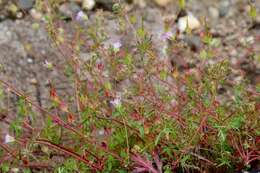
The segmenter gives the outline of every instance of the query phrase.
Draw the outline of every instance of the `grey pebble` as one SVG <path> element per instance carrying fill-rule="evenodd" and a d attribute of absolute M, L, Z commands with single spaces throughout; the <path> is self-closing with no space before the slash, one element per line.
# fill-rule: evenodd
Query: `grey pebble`
<path fill-rule="evenodd" d="M 201 46 L 201 41 L 199 36 L 185 36 L 183 40 L 185 41 L 183 42 L 186 42 L 189 47 L 194 51 L 197 51 Z"/>
<path fill-rule="evenodd" d="M 230 7 L 230 1 L 228 0 L 223 0 L 220 2 L 219 9 L 219 15 L 220 17 L 224 17 L 228 14 Z"/>
<path fill-rule="evenodd" d="M 32 8 L 34 4 L 34 0 L 18 0 L 18 4 L 19 8 L 21 8 L 23 10 L 28 10 Z"/>
<path fill-rule="evenodd" d="M 68 18 L 73 18 L 71 17 L 76 16 L 77 13 L 81 10 L 80 6 L 73 2 L 69 2 L 71 3 L 63 3 L 59 8 L 59 12 L 63 15 Z"/>

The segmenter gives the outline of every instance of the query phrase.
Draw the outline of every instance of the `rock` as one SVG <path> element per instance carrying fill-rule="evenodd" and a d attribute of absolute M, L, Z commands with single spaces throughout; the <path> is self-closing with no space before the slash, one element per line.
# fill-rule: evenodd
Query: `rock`
<path fill-rule="evenodd" d="M 255 42 L 255 38 L 253 36 L 249 36 L 247 37 L 243 37 L 239 39 L 239 41 L 243 46 L 247 46 L 249 44 L 253 44 Z"/>
<path fill-rule="evenodd" d="M 22 12 L 17 12 L 16 16 L 19 20 L 20 19 L 24 16 Z"/>
<path fill-rule="evenodd" d="M 132 3 L 136 4 L 141 8 L 143 8 L 147 6 L 146 1 L 144 0 L 134 0 L 134 2 Z"/>
<path fill-rule="evenodd" d="M 92 10 L 94 7 L 96 3 L 95 0 L 83 0 L 82 3 L 82 8 L 88 10 Z"/>
<path fill-rule="evenodd" d="M 13 168 L 12 167 L 11 172 L 16 173 L 20 172 L 19 171 L 19 168 Z"/>
<path fill-rule="evenodd" d="M 112 9 L 114 2 L 113 0 L 96 0 L 96 4 L 100 6 L 102 8 L 106 10 L 112 11 Z"/>
<path fill-rule="evenodd" d="M 158 6 L 165 7 L 173 0 L 154 0 L 154 1 Z"/>
<path fill-rule="evenodd" d="M 33 59 L 29 57 L 28 56 L 27 61 L 30 65 L 31 64 L 33 63 Z"/>
<path fill-rule="evenodd" d="M 29 12 L 32 17 L 36 20 L 41 20 L 43 16 L 42 13 L 33 8 L 32 8 Z"/>
<path fill-rule="evenodd" d="M 59 8 L 59 12 L 63 15 L 68 18 L 72 18 L 73 16 L 77 16 L 75 15 L 80 11 L 80 7 L 74 2 L 69 2 L 71 3 L 63 3 Z"/>
<path fill-rule="evenodd" d="M 228 13 L 230 8 L 230 4 L 229 0 L 223 0 L 220 2 L 219 11 L 219 16 L 221 17 L 225 17 Z"/>
<path fill-rule="evenodd" d="M 219 18 L 219 12 L 217 8 L 213 7 L 209 7 L 209 13 L 211 17 L 215 19 L 218 18 Z"/>
<path fill-rule="evenodd" d="M 18 36 L 16 32 L 14 32 L 10 26 L 11 21 L 7 21 L 9 22 L 1 22 L 0 25 L 0 38 L 1 54 L 4 58 L 5 57 L 4 53 L 8 54 L 7 57 L 10 56 L 11 53 L 17 55 L 18 55 L 21 57 L 26 57 L 26 55 L 27 55 L 25 50 L 24 47 L 21 42 L 18 41 Z M 3 48 L 6 46 L 4 45 L 8 45 L 8 51 L 5 52 L 5 50 Z M 0 55 L 0 61 L 2 64 L 2 60 Z M 17 24 L 16 28 L 18 26 Z"/>
<path fill-rule="evenodd" d="M 19 8 L 21 8 L 23 10 L 29 10 L 33 7 L 34 3 L 34 0 L 18 0 L 18 4 Z"/>
<path fill-rule="evenodd" d="M 181 16 L 178 20 L 178 28 L 180 32 L 184 32 L 185 31 L 187 27 L 192 30 L 196 29 L 200 27 L 200 23 L 198 19 L 191 13 L 188 13 L 186 16 L 182 17 Z"/>
<path fill-rule="evenodd" d="M 201 43 L 200 37 L 198 36 L 194 36 L 188 35 L 186 36 L 185 36 L 183 40 L 184 40 L 191 49 L 191 50 L 196 51 L 200 49 L 198 48 L 200 48 L 202 44 Z"/>
<path fill-rule="evenodd" d="M 36 78 L 32 78 L 28 81 L 30 81 L 30 84 L 35 85 L 39 84 L 38 83 L 38 82 Z"/>

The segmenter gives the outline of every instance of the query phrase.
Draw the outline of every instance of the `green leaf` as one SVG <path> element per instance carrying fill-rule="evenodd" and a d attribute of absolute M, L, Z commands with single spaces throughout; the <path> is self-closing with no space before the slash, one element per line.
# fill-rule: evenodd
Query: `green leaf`
<path fill-rule="evenodd" d="M 136 24 L 137 20 L 136 16 L 132 15 L 130 16 L 130 20 L 131 24 L 134 24 L 132 25 Z"/>
<path fill-rule="evenodd" d="M 221 40 L 216 38 L 213 38 L 210 43 L 210 46 L 215 47 L 215 48 L 220 46 L 221 44 Z"/>
<path fill-rule="evenodd" d="M 230 122 L 229 124 L 230 128 L 238 130 L 242 125 L 245 120 L 242 116 L 238 116 L 238 117 L 233 118 Z"/>
<path fill-rule="evenodd" d="M 119 3 L 115 3 L 114 5 L 113 3 L 112 10 L 113 12 L 117 14 L 118 13 L 122 10 L 122 8 L 120 4 Z"/>
<path fill-rule="evenodd" d="M 160 77 L 162 80 L 166 80 L 168 75 L 167 71 L 166 70 L 162 70 L 160 73 Z"/>
<path fill-rule="evenodd" d="M 137 33 L 138 37 L 143 38 L 145 38 L 146 34 L 146 33 L 143 27 L 141 27 L 137 29 Z"/>
<path fill-rule="evenodd" d="M 4 91 L 2 85 L 0 85 L 0 99 L 3 99 L 4 97 Z"/>
<path fill-rule="evenodd" d="M 66 65 L 65 70 L 65 72 L 64 72 L 67 77 L 71 77 L 73 74 L 73 69 L 71 65 Z"/>
<path fill-rule="evenodd" d="M 77 161 L 74 159 L 69 159 L 65 162 L 64 167 L 67 171 L 76 171 L 77 169 Z"/>
<path fill-rule="evenodd" d="M 222 157 L 218 158 L 217 157 L 218 167 L 226 166 L 229 167 L 233 166 L 231 165 L 230 156 L 230 152 L 226 151 L 225 150 L 222 154 L 221 152 L 221 156 Z"/>
<path fill-rule="evenodd" d="M 186 5 L 186 0 L 180 0 L 178 1 L 179 3 L 180 8 L 184 9 Z"/>
<path fill-rule="evenodd" d="M 124 59 L 124 64 L 129 65 L 133 64 L 132 63 L 132 56 L 129 54 L 127 54 Z"/>
<path fill-rule="evenodd" d="M 27 168 L 23 170 L 23 173 L 31 173 L 31 170 Z"/>
<path fill-rule="evenodd" d="M 142 138 L 144 138 L 145 134 L 145 131 L 143 125 L 140 125 L 139 127 L 139 131 Z"/>
<path fill-rule="evenodd" d="M 1 168 L 1 172 L 6 173 L 10 170 L 10 168 L 9 163 L 5 162 L 3 164 L 2 162 Z"/>
<path fill-rule="evenodd" d="M 257 12 L 256 7 L 254 7 L 251 3 L 250 7 L 249 16 L 254 20 L 255 20 L 257 16 Z"/>
<path fill-rule="evenodd" d="M 110 90 L 112 89 L 112 86 L 110 82 L 108 81 L 106 81 L 104 85 L 105 87 L 105 89 Z"/>
<path fill-rule="evenodd" d="M 155 142 L 155 146 L 157 146 L 159 142 L 163 135 L 169 135 L 171 131 L 169 128 L 164 128 L 158 135 L 156 138 Z"/>
<path fill-rule="evenodd" d="M 256 85 L 256 90 L 259 94 L 260 93 L 260 83 Z"/>
<path fill-rule="evenodd" d="M 203 38 L 203 42 L 208 45 L 210 45 L 211 44 L 213 39 L 211 34 L 206 34 Z"/>
<path fill-rule="evenodd" d="M 22 117 L 26 115 L 27 111 L 26 104 L 26 102 L 24 98 L 20 97 L 18 101 L 18 106 L 17 104 L 18 108 L 18 115 Z"/>
<path fill-rule="evenodd" d="M 219 131 L 218 135 L 220 139 L 221 142 L 225 142 L 226 140 L 227 133 L 226 129 L 222 128 L 220 128 Z"/>
<path fill-rule="evenodd" d="M 172 166 L 166 165 L 164 166 L 163 167 L 164 173 L 172 173 L 172 171 L 171 167 Z"/>
<path fill-rule="evenodd" d="M 22 131 L 21 122 L 17 120 L 13 121 L 12 121 L 10 125 L 10 129 L 15 132 L 15 134 L 17 137 L 20 136 L 20 135 Z"/>
<path fill-rule="evenodd" d="M 208 55 L 206 51 L 206 50 L 203 49 L 200 53 L 200 58 L 204 60 L 206 60 L 208 56 Z"/>
<path fill-rule="evenodd" d="M 156 135 L 158 136 L 156 137 L 154 145 L 157 146 L 164 132 L 165 131 L 162 131 L 158 134 L 160 135 Z"/>

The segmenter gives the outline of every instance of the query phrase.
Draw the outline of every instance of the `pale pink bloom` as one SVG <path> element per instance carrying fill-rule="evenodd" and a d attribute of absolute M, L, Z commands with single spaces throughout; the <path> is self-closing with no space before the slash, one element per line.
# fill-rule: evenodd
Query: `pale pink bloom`
<path fill-rule="evenodd" d="M 10 134 L 6 134 L 5 136 L 4 143 L 7 143 L 5 144 L 10 143 L 11 143 L 15 141 L 15 138 L 14 137 L 9 135 Z"/>
<path fill-rule="evenodd" d="M 173 36 L 173 33 L 171 31 L 167 31 L 169 32 L 166 32 L 161 35 L 161 39 L 164 40 L 168 40 L 166 39 L 170 40 Z"/>

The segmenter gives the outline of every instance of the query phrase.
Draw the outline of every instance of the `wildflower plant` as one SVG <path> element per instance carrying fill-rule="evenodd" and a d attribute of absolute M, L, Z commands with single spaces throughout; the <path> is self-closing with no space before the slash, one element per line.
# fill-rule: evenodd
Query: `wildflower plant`
<path fill-rule="evenodd" d="M 2 100 L 8 99 L 10 93 L 16 95 L 19 99 L 16 105 L 18 114 L 10 124 L 10 131 L 14 135 L 6 134 L 4 141 L 0 142 L 1 172 L 7 172 L 12 168 L 20 168 L 28 172 L 41 169 L 47 171 L 58 172 L 150 172 L 154 173 L 171 172 L 230 172 L 247 168 L 251 166 L 260 159 L 259 147 L 260 143 L 259 94 L 258 89 L 247 87 L 246 82 L 235 84 L 230 89 L 234 97 L 221 100 L 217 88 L 228 85 L 228 79 L 231 69 L 228 59 L 223 59 L 214 63 L 208 63 L 215 55 L 216 41 L 207 29 L 203 30 L 200 39 L 204 42 L 203 49 L 198 58 L 198 63 L 195 70 L 189 70 L 180 72 L 178 68 L 170 66 L 170 61 L 165 58 L 159 58 L 152 37 L 140 20 L 141 25 L 133 24 L 120 4 L 116 4 L 113 8 L 120 24 L 131 29 L 133 36 L 133 43 L 126 45 L 120 41 L 114 42 L 108 50 L 103 42 L 107 39 L 100 23 L 101 17 L 97 15 L 94 24 L 86 28 L 78 21 L 86 18 L 83 12 L 77 13 L 75 24 L 75 32 L 72 38 L 67 37 L 66 29 L 61 26 L 57 27 L 60 19 L 55 17 L 51 10 L 46 17 L 48 34 L 55 44 L 57 49 L 66 61 L 66 65 L 58 70 L 71 84 L 67 96 L 57 90 L 55 85 L 50 82 L 49 105 L 43 108 L 37 104 L 26 94 L 18 90 L 8 82 L 1 80 L 0 96 Z M 173 41 L 168 46 L 168 53 L 173 53 L 179 45 L 178 36 L 169 31 L 163 34 L 161 38 Z M 79 59 L 79 52 L 86 47 L 91 54 L 87 60 Z M 48 69 L 55 69 L 56 65 L 46 60 L 44 64 Z M 183 9 L 186 1 L 179 1 Z M 52 161 L 55 156 L 60 158 L 59 161 Z M 49 1 L 53 6 L 48 7 L 55 7 L 55 1 Z"/>

